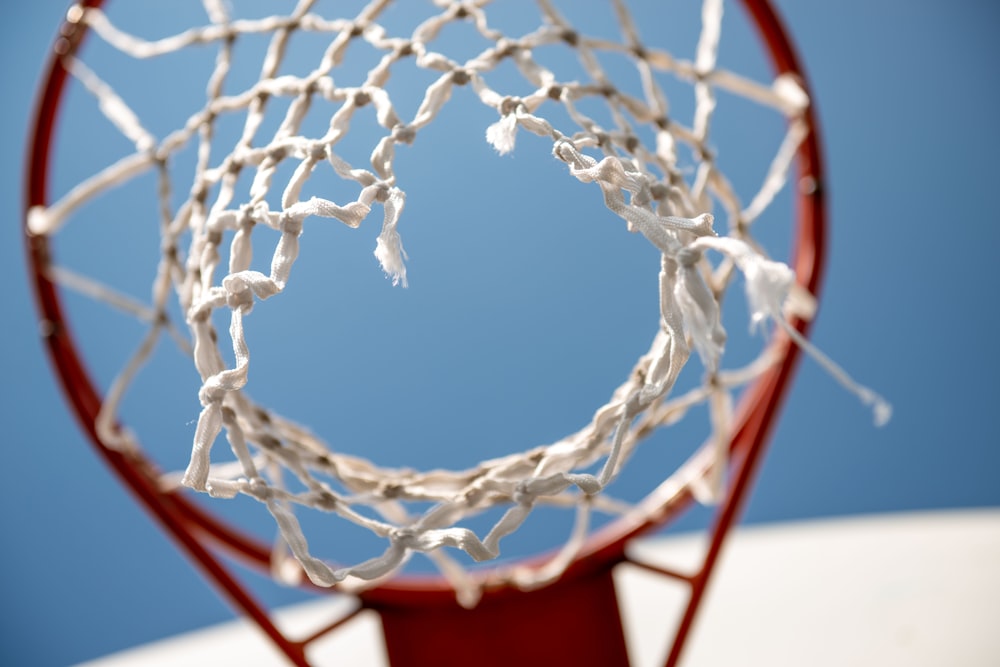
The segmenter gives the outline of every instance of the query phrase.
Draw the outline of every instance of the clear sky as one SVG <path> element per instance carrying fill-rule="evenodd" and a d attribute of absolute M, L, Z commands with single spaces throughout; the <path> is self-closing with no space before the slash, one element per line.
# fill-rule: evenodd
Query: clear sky
<path fill-rule="evenodd" d="M 779 1 L 815 89 L 829 168 L 831 231 L 829 268 L 814 339 L 824 351 L 894 404 L 894 420 L 878 430 L 865 410 L 810 360 L 803 362 L 744 520 L 754 522 L 1000 504 L 1000 441 L 993 429 L 1000 355 L 995 344 L 998 230 L 994 193 L 1000 175 L 996 35 L 1000 12 L 992 0 L 806 3 Z M 601 399 L 626 370 L 648 335 L 653 310 L 640 310 L 633 322 L 611 287 L 636 290 L 649 309 L 647 272 L 640 268 L 634 284 L 627 266 L 601 264 L 601 234 L 566 248 L 558 227 L 506 234 L 526 210 L 544 206 L 523 191 L 552 161 L 522 138 L 513 157 L 493 157 L 477 129 L 460 149 L 481 153 L 522 184 L 523 189 L 494 194 L 459 167 L 454 175 L 467 190 L 443 211 L 409 202 L 403 232 L 410 258 L 410 288 L 391 289 L 370 254 L 378 226 L 351 235 L 312 228 L 304 239 L 319 248 L 325 238 L 344 247 L 338 270 L 351 277 L 328 295 L 342 304 L 334 324 L 321 307 L 309 327 L 314 342 L 329 333 L 346 342 L 350 355 L 331 355 L 329 372 L 298 353 L 299 342 L 276 325 L 267 344 L 286 346 L 296 372 L 310 379 L 314 413 L 329 404 L 326 372 L 352 377 L 343 410 L 365 414 L 361 423 L 329 436 L 352 442 L 402 441 L 397 463 L 439 465 L 458 459 L 463 463 L 560 437 L 589 412 Z M 0 284 L 4 284 L 1 412 L 7 426 L 0 565 L 0 664 L 64 665 L 230 618 L 230 613 L 93 456 L 66 407 L 43 352 L 25 268 L 21 226 L 23 148 L 38 78 L 63 11 L 63 2 L 42 0 L 7 6 L 0 45 L 5 101 L 0 110 L 3 227 L 0 239 Z M 197 407 L 164 394 L 156 428 L 189 442 Z M 463 223 L 496 220 L 478 240 L 491 249 L 474 261 L 463 245 Z M 444 455 L 402 434 L 434 432 L 454 448 Z M 284 385 L 264 379 L 256 394 L 287 401 Z M 441 396 L 448 396 L 459 421 L 441 431 Z M 304 599 L 298 592 L 268 589 L 267 602 L 284 603 Z M 384 352 L 396 375 L 371 370 Z M 461 384 L 471 366 L 490 380 Z M 98 353 L 109 345 L 100 328 L 92 333 Z M 157 77 L 152 87 L 190 84 Z M 308 420 L 309 402 L 289 407 Z M 392 354 L 371 347 L 393 341 Z M 537 404 L 547 405 L 542 417 L 528 411 Z M 478 349 L 460 344 L 481 336 Z M 653 23 L 640 28 L 653 42 Z M 100 261 L 101 249 L 82 248 Z M 583 358 L 594 375 L 579 371 Z"/>

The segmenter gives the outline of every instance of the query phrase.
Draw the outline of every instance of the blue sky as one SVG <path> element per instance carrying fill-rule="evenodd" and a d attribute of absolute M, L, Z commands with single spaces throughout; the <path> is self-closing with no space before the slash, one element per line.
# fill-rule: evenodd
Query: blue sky
<path fill-rule="evenodd" d="M 935 508 L 1000 505 L 999 454 L 993 423 L 1000 359 L 995 339 L 996 250 L 1000 244 L 993 194 L 1000 171 L 995 64 L 1000 58 L 994 35 L 1000 12 L 987 0 L 948 3 L 852 0 L 838 3 L 780 2 L 816 91 L 830 176 L 831 239 L 829 268 L 814 338 L 819 347 L 895 405 L 893 421 L 876 430 L 868 413 L 809 359 L 802 364 L 744 520 L 758 522 Z M 532 235 L 530 245 L 504 227 L 525 210 L 568 211 L 517 191 L 497 195 L 457 168 L 466 199 L 440 210 L 408 203 L 410 288 L 391 290 L 370 255 L 377 227 L 351 236 L 344 230 L 310 229 L 313 248 L 327 240 L 344 249 L 336 269 L 351 277 L 327 294 L 340 315 L 333 324 L 322 307 L 307 325 L 314 336 L 335 335 L 358 354 L 331 355 L 329 372 L 353 378 L 347 411 L 366 411 L 366 422 L 332 437 L 368 442 L 394 438 L 393 421 L 440 434 L 453 448 L 444 454 L 413 445 L 391 454 L 401 463 L 475 461 L 493 450 L 560 437 L 594 406 L 586 398 L 551 401 L 545 397 L 591 391 L 598 401 L 636 356 L 633 348 L 649 336 L 648 309 L 637 316 L 614 298 L 614 289 L 647 291 L 648 274 L 605 263 L 600 231 L 564 250 L 566 221 L 516 231 Z M 93 456 L 63 401 L 38 337 L 20 233 L 23 153 L 35 87 L 63 9 L 62 2 L 17 3 L 7 10 L 0 47 L 7 102 L 1 108 L 4 227 L 0 244 L 4 319 L 0 364 L 8 450 L 2 519 L 0 663 L 63 665 L 229 618 L 230 613 Z M 539 166 L 552 167 L 522 138 L 513 157 L 495 158 L 485 143 L 458 147 L 494 161 L 497 169 L 530 182 Z M 189 439 L 192 405 L 164 406 L 155 428 Z M 492 213 L 501 219 L 476 238 L 491 250 L 476 257 L 461 246 L 465 227 Z M 372 332 L 397 332 L 387 359 L 396 375 L 375 371 L 378 351 L 363 347 Z M 441 430 L 440 394 L 457 394 L 458 427 Z M 283 337 L 269 343 L 289 346 L 289 363 L 311 377 L 314 364 Z M 264 380 L 258 392 L 280 403 L 288 394 L 282 385 Z M 303 598 L 298 592 L 267 589 L 265 600 L 282 604 Z M 481 345 L 497 348 L 496 359 L 457 344 L 482 336 Z M 491 381 L 460 384 L 464 368 L 472 366 Z M 426 384 L 441 369 L 451 385 Z M 326 378 L 316 372 L 313 394 L 324 392 Z M 530 416 L 537 402 L 551 404 L 543 417 Z M 584 357 L 592 374 L 576 374 Z M 377 404 L 387 393 L 403 399 Z M 488 434 L 469 442 L 474 428 Z M 100 249 L 83 249 L 101 262 Z M 103 329 L 92 343 L 100 352 Z M 584 317 L 585 332 L 572 329 Z"/>

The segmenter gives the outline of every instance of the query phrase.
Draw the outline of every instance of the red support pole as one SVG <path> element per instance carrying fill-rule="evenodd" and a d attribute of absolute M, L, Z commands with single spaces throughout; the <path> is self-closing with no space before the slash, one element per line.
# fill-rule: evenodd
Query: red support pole
<path fill-rule="evenodd" d="M 573 665 L 577 667 L 627 667 L 629 663 L 611 566 L 584 577 L 560 581 L 541 589 L 528 592 L 508 589 L 489 594 L 473 609 L 461 608 L 453 597 L 417 608 L 412 605 L 375 604 L 370 606 L 381 615 L 389 661 L 393 667 L 448 667 L 528 665 Z"/>

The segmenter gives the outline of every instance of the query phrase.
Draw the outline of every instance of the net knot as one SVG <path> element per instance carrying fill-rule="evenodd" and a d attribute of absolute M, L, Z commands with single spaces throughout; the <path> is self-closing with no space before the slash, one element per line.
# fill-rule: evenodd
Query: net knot
<path fill-rule="evenodd" d="M 517 127 L 519 116 L 526 111 L 523 101 L 520 97 L 508 96 L 500 100 L 496 107 L 501 116 L 499 120 L 488 127 L 486 133 L 487 142 L 500 154 L 505 155 L 515 148 Z"/>
<path fill-rule="evenodd" d="M 256 271 L 248 270 L 228 275 L 223 279 L 222 284 L 225 294 L 226 304 L 232 309 L 247 313 L 252 309 L 255 295 L 261 299 L 266 299 L 281 291 L 279 285 L 270 277 Z"/>
<path fill-rule="evenodd" d="M 263 478 L 258 476 L 249 479 L 246 488 L 246 493 L 259 500 L 266 501 L 270 499 L 273 495 L 273 491 Z"/>
<path fill-rule="evenodd" d="M 391 134 L 394 142 L 410 145 L 415 139 L 417 131 L 416 128 L 408 124 L 400 123 L 392 128 Z"/>
<path fill-rule="evenodd" d="M 367 91 L 359 88 L 353 95 L 353 105 L 357 108 L 363 107 L 369 104 L 372 100 L 371 94 Z"/>
<path fill-rule="evenodd" d="M 516 485 L 512 497 L 513 501 L 517 504 L 523 506 L 529 506 L 533 504 L 535 499 L 535 494 L 529 489 L 529 480 L 523 480 Z"/>
<path fill-rule="evenodd" d="M 498 110 L 501 115 L 509 115 L 515 113 L 523 104 L 523 100 L 517 96 L 507 96 L 502 99 L 498 105 Z"/>
<path fill-rule="evenodd" d="M 674 256 L 674 258 L 681 267 L 688 268 L 693 267 L 702 258 L 702 252 L 699 250 L 688 246 L 684 246 L 678 250 Z"/>
<path fill-rule="evenodd" d="M 227 297 L 226 299 L 228 307 L 234 310 L 241 310 L 248 313 L 253 307 L 253 294 L 245 285 L 241 284 L 232 285 L 236 281 L 229 281 L 229 285 L 224 284 L 227 288 Z"/>
<path fill-rule="evenodd" d="M 420 533 L 417 529 L 407 526 L 402 527 L 397 527 L 392 529 L 389 536 L 391 541 L 398 546 L 406 548 L 411 548 L 416 545 Z"/>
<path fill-rule="evenodd" d="M 280 231 L 290 234 L 297 235 L 301 234 L 304 218 L 310 213 L 298 207 L 297 208 L 289 209 L 281 213 L 278 224 Z"/>

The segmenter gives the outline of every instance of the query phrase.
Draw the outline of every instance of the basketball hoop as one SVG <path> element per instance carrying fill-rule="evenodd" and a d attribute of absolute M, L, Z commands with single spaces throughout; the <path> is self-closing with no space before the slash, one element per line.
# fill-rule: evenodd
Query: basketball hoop
<path fill-rule="evenodd" d="M 748 492 L 801 350 L 807 351 L 886 420 L 889 406 L 811 347 L 804 337 L 815 310 L 824 258 L 823 162 L 809 88 L 785 31 L 767 0 L 740 2 L 774 69 L 774 79 L 761 83 L 718 65 L 723 0 L 704 0 L 695 54 L 690 60 L 645 37 L 623 1 L 612 2 L 620 40 L 587 36 L 546 0 L 538 0 L 538 26 L 513 35 L 494 27 L 491 3 L 437 0 L 421 21 L 394 33 L 383 22 L 391 2 L 374 1 L 349 18 L 325 18 L 306 0 L 285 17 L 237 18 L 220 2 L 205 0 L 207 22 L 173 36 L 149 42 L 116 26 L 95 0 L 72 6 L 61 30 L 35 117 L 30 153 L 25 229 L 44 338 L 71 405 L 97 451 L 229 601 L 256 622 L 295 665 L 309 665 L 308 646 L 346 621 L 340 618 L 303 641 L 287 638 L 235 574 L 232 558 L 314 589 L 358 596 L 361 608 L 380 614 L 391 664 L 628 664 L 612 572 L 626 562 L 683 582 L 691 593 L 665 662 L 676 665 L 719 552 Z M 396 154 L 420 139 L 445 106 L 459 99 L 497 113 L 483 132 L 497 153 L 511 153 L 517 142 L 541 142 L 572 178 L 588 185 L 627 231 L 643 235 L 660 253 L 658 324 L 651 345 L 587 425 L 556 442 L 453 471 L 387 468 L 332 449 L 301 426 L 249 398 L 251 309 L 264 308 L 293 284 L 302 228 L 323 217 L 357 228 L 380 206 L 383 220 L 373 253 L 393 285 L 408 285 L 400 225 L 407 194 Z M 114 188 L 152 173 L 160 219 L 160 253 L 150 304 L 136 304 L 102 281 L 57 263 L 55 241 L 96 199 L 115 196 Z M 81 43 L 90 32 L 127 57 L 148 60 L 198 47 L 215 54 L 205 101 L 163 137 L 154 135 L 98 70 L 88 67 Z M 152 436 L 123 421 L 119 408 L 158 343 L 173 338 L 199 374 L 201 411 L 184 473 L 164 472 L 143 443 Z M 51 200 L 48 191 L 57 157 L 53 140 L 70 82 L 79 82 L 130 148 L 124 156 Z M 744 200 L 719 166 L 709 135 L 720 94 L 752 102 L 785 120 L 784 134 L 761 169 L 753 195 Z M 69 292 L 125 310 L 145 328 L 140 348 L 103 391 L 87 369 L 63 307 Z M 604 493 L 648 436 L 684 417 L 693 406 L 706 406 L 710 423 L 704 444 L 641 500 L 624 506 Z M 718 505 L 704 560 L 694 573 L 673 572 L 642 561 L 629 551 L 630 541 L 669 522 L 694 501 Z M 575 518 L 568 542 L 551 553 L 495 567 L 465 567 L 449 553 L 488 563 L 500 554 L 502 542 L 540 505 L 569 508 Z M 358 564 L 336 565 L 311 553 L 297 511 L 315 510 L 369 530 L 384 540 L 385 550 Z M 721 302 L 738 276 L 745 284 L 751 324 L 772 324 L 772 337 L 747 365 L 725 368 Z M 751 231 L 790 179 L 795 203 L 794 244 L 787 263 L 769 259 Z M 269 545 L 213 513 L 215 505 L 238 495 L 264 503 L 281 529 L 277 545 Z M 270 43 L 258 80 L 235 93 L 223 92 L 242 38 L 265 35 Z M 404 61 L 434 75 L 415 109 L 399 109 L 392 74 Z M 364 166 L 341 156 L 340 143 L 362 114 L 373 114 L 379 128 Z M 288 44 L 301 33 L 326 36 L 326 45 L 306 72 L 282 73 Z M 486 46 L 469 59 L 438 51 L 439 34 L 456 25 L 472 26 Z M 691 120 L 674 118 L 660 82 L 664 76 L 687 85 L 695 101 Z M 357 45 L 379 53 L 358 83 L 342 87 L 340 70 Z M 347 185 L 335 199 L 302 195 L 310 178 L 321 169 Z M 575 57 L 584 76 L 565 78 L 542 57 L 556 47 Z M 617 83 L 603 58 L 627 59 L 641 81 L 636 92 Z M 288 108 L 272 138 L 258 134 L 271 99 L 288 100 Z M 415 554 L 424 554 L 440 569 L 438 577 L 403 575 L 399 570 Z M 323 103 L 334 109 L 323 131 L 311 135 L 302 124 L 311 106 Z M 700 360 L 704 381 L 681 393 L 676 384 L 689 357 Z M 220 148 L 219 117 L 244 118 L 236 143 Z M 270 233 L 270 272 L 252 269 L 253 243 Z M 501 514 L 484 535 L 466 527 L 464 521 L 492 510 Z M 507 65 L 520 75 L 520 90 L 493 83 Z M 181 150 L 193 146 L 197 155 L 189 173 L 178 174 Z M 611 512 L 616 520 L 592 530 L 594 512 Z M 228 317 L 229 336 L 217 334 L 217 317 Z M 253 174 L 246 192 L 237 179 Z M 202 503 L 190 489 L 214 497 Z"/>

